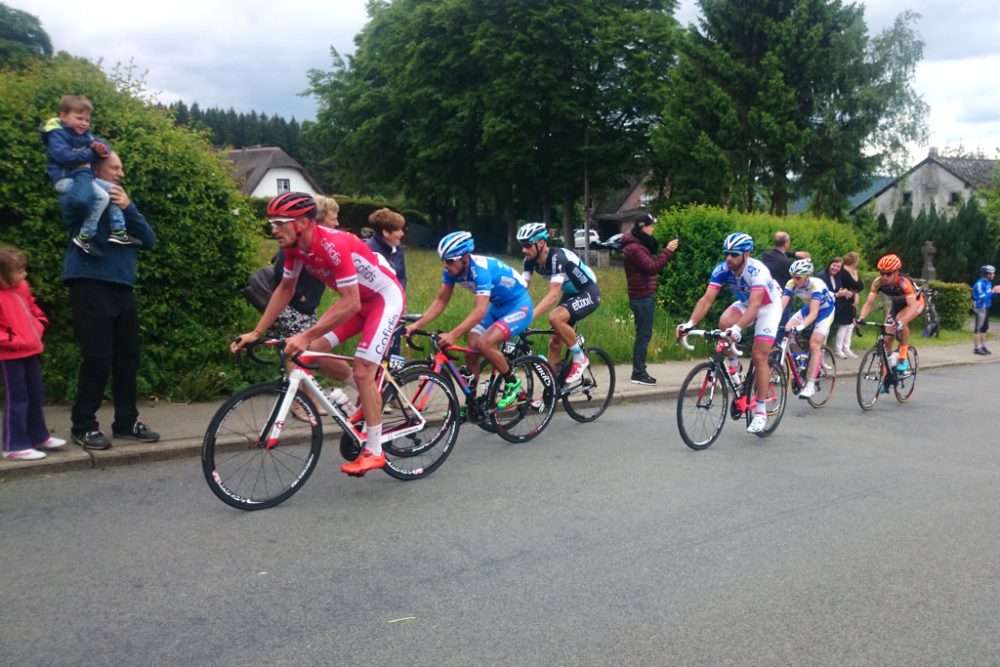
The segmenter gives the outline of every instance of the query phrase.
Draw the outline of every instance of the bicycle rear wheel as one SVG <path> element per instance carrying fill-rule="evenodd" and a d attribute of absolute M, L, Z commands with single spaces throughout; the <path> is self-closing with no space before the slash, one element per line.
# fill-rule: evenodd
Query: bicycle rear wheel
<path fill-rule="evenodd" d="M 766 401 L 766 410 L 768 418 L 767 427 L 755 435 L 762 438 L 768 436 L 774 432 L 782 419 L 787 400 L 788 380 L 780 364 L 773 359 L 768 358 L 769 378 L 768 391 Z M 755 392 L 755 368 L 752 361 L 744 384 L 747 392 Z M 748 427 L 754 416 L 754 410 L 748 409 L 745 414 Z"/>
<path fill-rule="evenodd" d="M 729 404 L 728 389 L 727 384 L 712 362 L 703 362 L 692 369 L 682 383 L 677 401 L 677 419 L 679 432 L 683 440 L 692 450 L 703 450 L 713 444 L 720 434 L 725 422 Z"/>
<path fill-rule="evenodd" d="M 310 397 L 300 390 L 295 394 L 294 405 L 300 406 L 308 422 L 290 418 L 284 422 L 279 439 L 275 442 L 271 436 L 287 386 L 281 381 L 272 381 L 253 385 L 235 394 L 221 406 L 211 421 L 203 439 L 202 456 L 203 475 L 214 494 L 225 503 L 242 510 L 257 510 L 272 507 L 289 498 L 302 487 L 315 468 L 322 445 L 322 426 L 317 410 Z"/>
<path fill-rule="evenodd" d="M 917 351 L 915 347 L 911 345 L 908 349 L 907 357 L 909 362 L 910 369 L 905 373 L 897 373 L 897 380 L 894 389 L 897 400 L 901 403 L 907 402 L 910 398 L 915 388 L 916 377 L 918 372 L 919 361 Z"/>
<path fill-rule="evenodd" d="M 526 355 L 513 360 L 509 365 L 521 384 L 516 400 L 504 409 L 495 409 L 502 394 L 504 383 L 503 377 L 499 375 L 495 376 L 488 393 L 488 406 L 492 412 L 490 419 L 498 435 L 505 440 L 515 443 L 527 442 L 541 433 L 551 421 L 557 397 L 556 380 L 553 370 L 547 362 L 535 356 Z"/>
<path fill-rule="evenodd" d="M 821 350 L 820 362 L 817 371 L 817 376 L 814 381 L 816 391 L 814 395 L 808 399 L 809 404 L 815 408 L 821 408 L 828 402 L 832 395 L 836 383 L 837 375 L 836 361 L 832 351 L 829 347 L 823 346 Z"/>
<path fill-rule="evenodd" d="M 562 391 L 562 404 L 568 415 L 578 422 L 592 422 L 603 414 L 611 402 L 615 386 L 615 367 L 610 357 L 602 348 L 590 347 L 584 351 L 589 360 L 589 367 L 584 371 L 582 382 L 568 388 L 564 387 Z"/>
<path fill-rule="evenodd" d="M 858 371 L 857 382 L 857 397 L 860 407 L 866 411 L 873 408 L 879 397 L 886 379 L 886 373 L 878 346 L 868 350 L 863 357 Z"/>

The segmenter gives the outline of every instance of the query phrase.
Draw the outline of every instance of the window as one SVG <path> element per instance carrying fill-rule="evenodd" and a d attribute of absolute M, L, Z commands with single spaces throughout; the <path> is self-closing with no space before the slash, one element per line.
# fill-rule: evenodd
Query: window
<path fill-rule="evenodd" d="M 958 206 L 962 203 L 961 192 L 951 192 L 949 198 L 949 206 L 953 207 Z"/>
<path fill-rule="evenodd" d="M 283 194 L 291 191 L 290 188 L 290 179 L 278 178 L 277 181 L 277 194 Z"/>
<path fill-rule="evenodd" d="M 904 191 L 902 199 L 902 205 L 907 206 L 912 206 L 913 202 L 912 191 Z"/>

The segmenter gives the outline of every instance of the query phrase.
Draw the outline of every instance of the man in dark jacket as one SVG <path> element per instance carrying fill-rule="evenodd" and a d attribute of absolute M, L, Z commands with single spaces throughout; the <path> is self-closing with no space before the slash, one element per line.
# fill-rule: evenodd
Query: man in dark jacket
<path fill-rule="evenodd" d="M 646 364 L 647 351 L 652 333 L 658 275 L 665 265 L 672 259 L 678 245 L 678 239 L 671 240 L 658 255 L 659 243 L 650 235 L 657 220 L 645 213 L 634 225 L 632 230 L 623 234 L 622 243 L 624 264 L 626 275 L 629 304 L 635 316 L 636 332 L 632 356 L 633 368 L 630 381 L 637 384 L 655 385 L 657 381 L 648 374 Z"/>
<path fill-rule="evenodd" d="M 790 279 L 789 267 L 794 260 L 810 258 L 810 253 L 805 251 L 789 252 L 790 242 L 790 237 L 788 233 L 783 231 L 777 231 L 774 236 L 774 247 L 764 251 L 761 257 L 761 261 L 769 269 L 772 278 L 777 284 L 780 289 L 784 288 Z M 783 313 L 779 326 L 783 327 L 789 318 L 793 305 L 791 300 Z"/>
<path fill-rule="evenodd" d="M 101 251 L 99 258 L 82 253 L 69 240 L 63 268 L 63 279 L 69 289 L 69 301 L 76 338 L 81 350 L 82 361 L 79 372 L 76 400 L 72 409 L 72 440 L 88 449 L 108 449 L 112 444 L 99 428 L 96 413 L 102 401 L 109 376 L 111 376 L 114 410 L 113 437 L 150 442 L 158 440 L 160 435 L 138 420 L 137 395 L 137 377 L 139 366 L 139 319 L 133 290 L 136 283 L 138 249 L 132 247 L 107 243 L 110 227 L 110 208 L 116 206 L 122 210 L 130 233 L 140 241 L 146 250 L 154 249 L 156 237 L 152 228 L 118 183 L 124 176 L 121 160 L 115 152 L 93 166 L 94 176 L 115 184 L 108 192 L 111 202 L 99 219 L 98 234 L 93 242 Z M 70 239 L 78 234 L 82 223 L 89 213 L 92 185 L 91 179 L 76 177 L 70 191 L 61 198 L 62 213 Z"/>

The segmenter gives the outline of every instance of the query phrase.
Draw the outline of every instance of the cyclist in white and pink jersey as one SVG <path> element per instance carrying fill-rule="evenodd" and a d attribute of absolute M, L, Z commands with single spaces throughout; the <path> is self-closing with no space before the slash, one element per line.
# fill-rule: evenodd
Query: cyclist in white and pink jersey
<path fill-rule="evenodd" d="M 299 274 L 303 268 L 338 293 L 340 297 L 315 325 L 285 340 L 285 352 L 291 356 L 307 350 L 322 351 L 360 334 L 352 376 L 346 363 L 328 359 L 318 360 L 323 372 L 356 385 L 366 418 L 367 434 L 365 447 L 357 459 L 341 466 L 343 473 L 362 475 L 369 470 L 385 467 L 385 456 L 381 446 L 381 399 L 375 381 L 376 370 L 389 346 L 394 331 L 405 308 L 404 292 L 390 267 L 353 234 L 318 226 L 315 221 L 316 205 L 310 194 L 293 192 L 280 195 L 270 201 L 267 210 L 273 235 L 285 253 L 284 273 L 255 329 L 239 337 L 231 347 L 234 352 L 260 338 L 291 300 Z"/>
<path fill-rule="evenodd" d="M 725 329 L 736 342 L 740 342 L 742 329 L 754 323 L 754 339 L 751 352 L 755 370 L 756 407 L 753 419 L 747 429 L 748 433 L 759 433 L 765 429 L 767 424 L 766 399 L 768 395 L 770 375 L 768 357 L 778 330 L 782 311 L 781 290 L 772 278 L 770 272 L 763 263 L 748 256 L 753 247 L 753 239 L 745 233 L 736 232 L 727 236 L 723 242 L 724 261 L 718 264 L 713 271 L 706 291 L 696 305 L 688 321 L 677 327 L 677 336 L 683 336 L 707 315 L 719 291 L 726 286 L 737 299 L 723 313 L 719 321 L 719 329 Z M 736 372 L 738 363 L 734 356 L 729 359 L 730 372 Z"/>

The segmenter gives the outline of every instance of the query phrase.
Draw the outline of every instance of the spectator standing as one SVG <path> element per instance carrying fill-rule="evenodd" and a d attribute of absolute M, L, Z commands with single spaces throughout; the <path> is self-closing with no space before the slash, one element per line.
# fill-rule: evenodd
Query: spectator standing
<path fill-rule="evenodd" d="M 49 321 L 33 298 L 27 278 L 27 258 L 21 251 L 11 247 L 0 247 L 0 374 L 3 378 L 4 392 L 4 414 L 2 436 L 2 458 L 6 460 L 35 460 L 45 458 L 44 450 L 62 447 L 67 441 L 51 436 L 45 423 L 43 409 L 45 399 L 40 366 L 40 355 L 44 348 L 42 338 Z"/>
<path fill-rule="evenodd" d="M 320 195 L 316 195 L 314 199 L 316 203 L 316 221 L 319 225 L 331 228 L 339 228 L 339 204 L 334 198 Z"/>
<path fill-rule="evenodd" d="M 1000 292 L 1000 286 L 993 286 L 992 282 L 995 276 L 995 268 L 991 265 L 985 265 L 981 267 L 981 276 L 972 287 L 973 307 L 975 315 L 974 336 L 974 354 L 981 355 L 993 354 L 985 347 L 985 339 L 989 326 L 989 311 L 991 307 L 993 294 Z"/>
<path fill-rule="evenodd" d="M 789 268 L 794 260 L 810 258 L 810 253 L 805 251 L 790 252 L 790 237 L 788 233 L 783 231 L 777 231 L 774 236 L 774 246 L 763 253 L 760 260 L 769 270 L 777 285 L 782 286 L 786 285 L 790 278 Z M 783 312 L 779 327 L 783 327 L 790 316 L 792 308 L 791 300 Z"/>
<path fill-rule="evenodd" d="M 835 305 L 834 324 L 836 328 L 835 353 L 838 358 L 857 358 L 856 354 L 851 350 L 851 346 L 855 329 L 854 320 L 857 310 L 859 294 L 865 287 L 859 276 L 857 268 L 860 259 L 858 253 L 853 251 L 845 254 L 837 266 L 839 258 L 834 258 L 828 266 L 827 272 L 831 279 L 826 281 L 830 290 L 836 297 Z"/>
<path fill-rule="evenodd" d="M 678 245 L 678 239 L 672 239 L 660 252 L 658 242 L 651 235 L 657 220 L 647 213 L 635 222 L 631 231 L 625 233 L 622 238 L 622 248 L 630 307 L 635 317 L 636 335 L 633 346 L 631 383 L 655 386 L 656 380 L 648 374 L 646 362 L 648 347 L 652 334 L 658 274 L 673 257 Z"/>
<path fill-rule="evenodd" d="M 99 219 L 98 232 L 93 243 L 102 249 L 103 260 L 78 251 L 70 239 L 63 264 L 63 279 L 69 289 L 69 300 L 75 335 L 81 351 L 82 360 L 79 372 L 76 399 L 72 411 L 72 440 L 85 448 L 102 450 L 111 447 L 111 442 L 99 428 L 96 413 L 103 399 L 109 376 L 111 377 L 114 412 L 112 431 L 115 438 L 154 442 L 160 435 L 138 420 L 137 389 L 140 350 L 138 309 L 134 293 L 139 251 L 134 247 L 106 243 L 110 228 L 110 212 L 106 209 Z M 113 152 L 93 166 L 94 175 L 114 184 L 108 192 L 111 202 L 108 208 L 117 207 L 123 212 L 130 234 L 137 238 L 148 251 L 155 247 L 156 237 L 152 228 L 120 185 L 124 173 L 120 157 Z M 92 195 L 92 180 L 77 173 L 70 191 L 60 199 L 65 224 L 71 239 L 76 236 L 88 214 Z"/>

